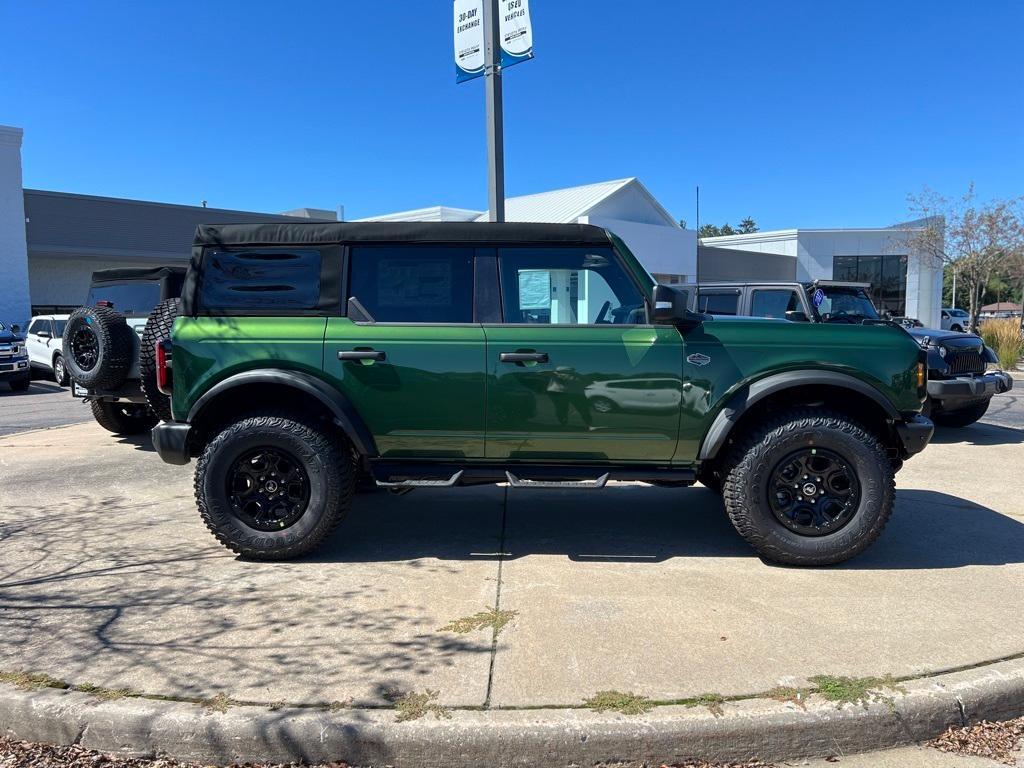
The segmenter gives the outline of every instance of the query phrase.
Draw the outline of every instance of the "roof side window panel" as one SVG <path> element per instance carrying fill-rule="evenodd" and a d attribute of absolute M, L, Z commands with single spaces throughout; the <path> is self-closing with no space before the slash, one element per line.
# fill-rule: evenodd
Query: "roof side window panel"
<path fill-rule="evenodd" d="M 381 246 L 353 246 L 349 254 L 349 297 L 357 300 L 375 322 L 467 324 L 473 323 L 474 289 L 474 248 L 462 246 L 385 245 Z"/>
<path fill-rule="evenodd" d="M 791 289 L 753 289 L 750 315 L 757 317 L 785 319 L 787 312 L 800 311 L 802 307 L 796 291 Z"/>
<path fill-rule="evenodd" d="M 735 316 L 739 314 L 739 306 L 740 292 L 736 290 L 720 291 L 701 289 L 698 295 L 698 311 L 705 314 L 729 316 Z"/>
<path fill-rule="evenodd" d="M 205 254 L 199 296 L 200 307 L 204 310 L 221 311 L 227 310 L 284 312 L 316 309 L 319 303 L 322 253 L 316 249 L 272 248 L 255 248 L 240 250 L 210 250 Z"/>
<path fill-rule="evenodd" d="M 160 282 L 155 280 L 133 281 L 129 280 L 122 282 L 110 282 L 94 284 L 91 288 L 85 306 L 96 306 L 98 302 L 109 302 L 112 308 L 128 317 L 147 317 L 152 310 L 160 300 Z"/>

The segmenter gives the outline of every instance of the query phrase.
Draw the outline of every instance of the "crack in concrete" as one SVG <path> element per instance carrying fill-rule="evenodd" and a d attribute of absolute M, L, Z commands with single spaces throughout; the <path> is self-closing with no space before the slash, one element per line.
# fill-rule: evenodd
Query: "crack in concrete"
<path fill-rule="evenodd" d="M 495 612 L 501 611 L 501 596 L 503 573 L 503 566 L 506 555 L 505 547 L 509 486 L 504 486 L 504 492 L 501 528 L 499 545 L 495 607 Z M 490 709 L 495 667 L 498 637 L 499 630 L 496 626 L 492 633 L 492 638 L 486 692 L 483 708 Z"/>

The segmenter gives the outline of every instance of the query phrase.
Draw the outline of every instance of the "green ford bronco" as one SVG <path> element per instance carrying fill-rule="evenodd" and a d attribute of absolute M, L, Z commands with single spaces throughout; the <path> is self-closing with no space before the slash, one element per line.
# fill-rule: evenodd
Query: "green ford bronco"
<path fill-rule="evenodd" d="M 194 488 L 201 517 L 220 542 L 246 558 L 292 558 L 316 548 L 345 516 L 359 480 L 397 491 L 506 482 L 512 489 L 601 489 L 611 479 L 686 487 L 698 481 L 719 494 L 737 531 L 767 560 L 802 565 L 838 563 L 868 548 L 887 522 L 894 502 L 894 475 L 905 459 L 926 447 L 934 427 L 920 414 L 927 387 L 923 350 L 900 328 L 800 324 L 764 319 L 715 319 L 689 311 L 684 294 L 656 284 L 619 238 L 604 229 L 583 225 L 446 223 L 287 223 L 200 226 L 171 339 L 156 344 L 158 386 L 171 396 L 171 418 L 153 429 L 154 447 L 165 461 L 181 465 L 198 456 Z"/>

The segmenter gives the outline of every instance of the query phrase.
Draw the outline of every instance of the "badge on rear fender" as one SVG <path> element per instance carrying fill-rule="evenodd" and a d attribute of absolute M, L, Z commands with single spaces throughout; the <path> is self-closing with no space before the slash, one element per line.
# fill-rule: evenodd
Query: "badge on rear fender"
<path fill-rule="evenodd" d="M 701 353 L 694 353 L 687 356 L 686 361 L 696 366 L 703 367 L 711 362 L 711 358 Z"/>

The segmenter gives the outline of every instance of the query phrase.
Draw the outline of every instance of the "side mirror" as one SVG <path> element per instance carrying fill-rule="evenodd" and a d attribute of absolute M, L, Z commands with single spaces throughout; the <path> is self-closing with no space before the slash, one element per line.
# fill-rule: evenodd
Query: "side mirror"
<path fill-rule="evenodd" d="M 710 318 L 704 315 L 688 310 L 688 292 L 677 290 L 669 286 L 659 284 L 655 286 L 654 298 L 653 323 L 659 325 L 673 325 L 685 330 L 695 327 Z"/>
<path fill-rule="evenodd" d="M 787 321 L 798 322 L 809 322 L 809 318 L 805 312 L 798 310 L 789 310 L 784 312 L 784 316 Z"/>
<path fill-rule="evenodd" d="M 40 338 L 44 338 L 48 339 L 52 337 L 51 336 L 50 332 L 44 331 L 39 331 L 39 332 L 35 334 Z"/>

